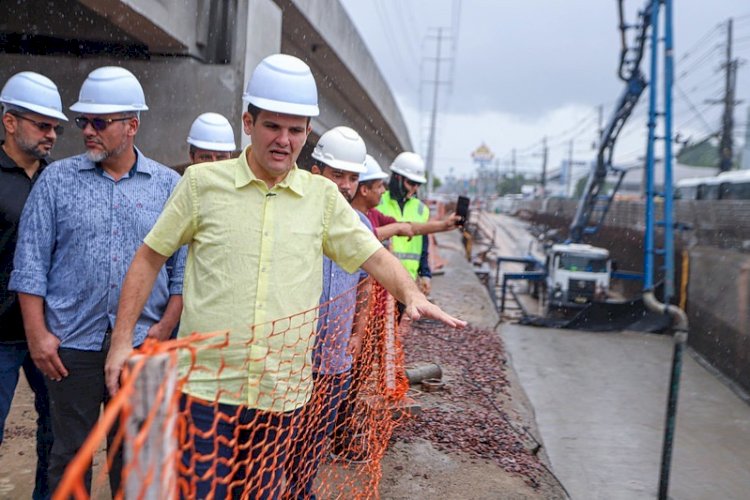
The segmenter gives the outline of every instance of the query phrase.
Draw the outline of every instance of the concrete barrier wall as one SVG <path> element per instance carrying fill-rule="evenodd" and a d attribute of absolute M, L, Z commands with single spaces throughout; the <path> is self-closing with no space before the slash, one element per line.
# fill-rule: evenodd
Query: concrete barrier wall
<path fill-rule="evenodd" d="M 688 290 L 688 305 L 687 309 L 690 320 L 690 332 L 689 343 L 713 365 L 728 377 L 740 385 L 745 391 L 750 392 L 750 254 L 720 249 L 710 246 L 697 246 L 690 250 L 690 278 Z"/>
<path fill-rule="evenodd" d="M 681 278 L 683 250 L 688 252 L 689 278 L 686 289 L 687 309 L 691 327 L 689 344 L 720 371 L 746 391 L 750 392 L 750 279 L 750 203 L 741 201 L 680 201 L 675 202 L 675 221 L 684 224 L 691 229 L 675 233 L 675 299 L 680 300 L 683 292 Z M 645 202 L 618 202 L 613 205 L 600 232 L 586 240 L 591 244 L 609 248 L 620 269 L 641 271 L 643 267 L 643 235 L 645 228 Z M 526 215 L 534 222 L 558 229 L 564 236 L 577 207 L 576 200 L 525 200 L 517 203 L 515 210 Z M 637 293 L 639 285 L 632 284 L 624 290 L 629 293 Z M 657 242 L 661 232 L 657 229 Z"/>

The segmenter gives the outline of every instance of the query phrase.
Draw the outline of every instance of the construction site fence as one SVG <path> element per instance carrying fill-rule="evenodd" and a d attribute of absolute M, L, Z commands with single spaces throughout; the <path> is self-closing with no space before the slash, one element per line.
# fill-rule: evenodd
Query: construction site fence
<path fill-rule="evenodd" d="M 361 297 L 351 289 L 320 307 L 262 325 L 249 325 L 244 332 L 225 331 L 202 333 L 164 342 L 148 341 L 131 355 L 122 373 L 120 389 L 105 408 L 99 421 L 68 468 L 54 495 L 54 499 L 113 498 L 137 499 L 202 498 L 310 498 L 376 498 L 381 475 L 381 463 L 393 430 L 407 414 L 396 411 L 407 390 L 395 300 L 368 277 L 369 297 Z M 346 365 L 346 350 L 354 347 L 346 326 L 355 313 L 364 315 L 358 331 L 362 333 L 362 345 L 349 371 L 335 373 Z M 116 468 L 120 452 L 123 466 L 119 474 Z M 110 469 L 118 480 L 107 481 Z M 104 452 L 108 436 L 111 440 L 110 450 Z M 319 332 L 327 326 L 324 343 Z M 93 464 L 93 476 L 86 476 Z"/>

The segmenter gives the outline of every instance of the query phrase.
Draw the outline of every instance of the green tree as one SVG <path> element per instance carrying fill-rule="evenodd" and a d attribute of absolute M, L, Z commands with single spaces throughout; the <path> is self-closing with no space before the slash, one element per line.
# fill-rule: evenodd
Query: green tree
<path fill-rule="evenodd" d="M 512 175 L 508 175 L 499 180 L 497 184 L 497 191 L 499 195 L 514 194 L 520 194 L 522 185 L 524 185 L 526 181 L 525 177 L 521 174 L 514 174 Z"/>

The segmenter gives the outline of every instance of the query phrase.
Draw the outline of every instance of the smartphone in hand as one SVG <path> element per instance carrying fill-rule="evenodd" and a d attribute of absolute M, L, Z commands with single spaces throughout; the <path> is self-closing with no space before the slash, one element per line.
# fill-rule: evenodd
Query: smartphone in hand
<path fill-rule="evenodd" d="M 459 196 L 457 201 L 456 208 L 456 213 L 461 219 L 459 225 L 463 226 L 468 220 L 469 214 L 469 210 L 470 198 L 463 196 Z"/>

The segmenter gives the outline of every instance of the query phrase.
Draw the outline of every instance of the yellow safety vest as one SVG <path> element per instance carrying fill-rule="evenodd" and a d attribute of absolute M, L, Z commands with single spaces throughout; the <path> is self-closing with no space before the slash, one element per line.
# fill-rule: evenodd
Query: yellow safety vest
<path fill-rule="evenodd" d="M 380 204 L 377 208 L 383 214 L 394 218 L 400 222 L 412 222 L 423 223 L 428 221 L 430 214 L 429 209 L 423 202 L 416 198 L 411 198 L 406 202 L 402 211 L 397 201 L 391 198 L 390 193 L 386 192 L 382 196 Z M 392 249 L 395 255 L 402 263 L 413 278 L 416 279 L 422 250 L 423 240 L 423 236 L 419 235 L 411 238 L 396 236 L 392 237 Z"/>

